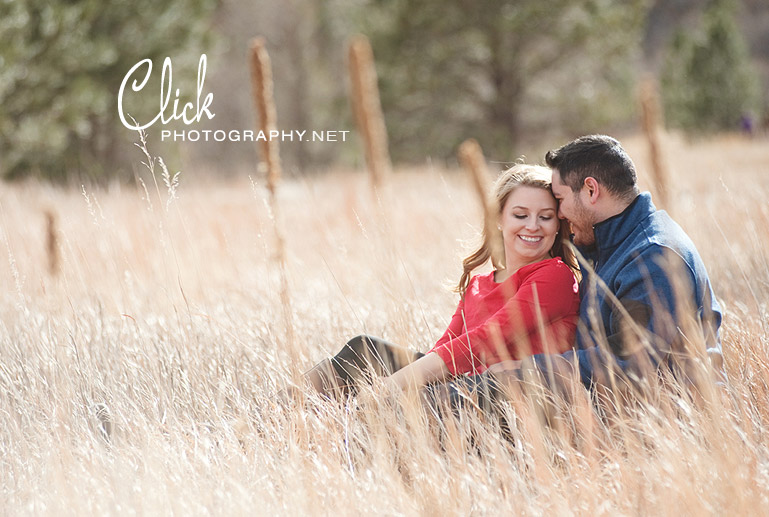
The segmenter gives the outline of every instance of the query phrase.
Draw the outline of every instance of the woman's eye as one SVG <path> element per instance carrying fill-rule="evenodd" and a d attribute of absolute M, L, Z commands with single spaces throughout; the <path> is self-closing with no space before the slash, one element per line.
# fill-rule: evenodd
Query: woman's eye
<path fill-rule="evenodd" d="M 541 219 L 545 221 L 548 221 L 552 219 L 552 216 L 541 216 Z"/>
<path fill-rule="evenodd" d="M 521 220 L 526 218 L 528 216 L 521 214 L 514 214 L 514 217 Z"/>

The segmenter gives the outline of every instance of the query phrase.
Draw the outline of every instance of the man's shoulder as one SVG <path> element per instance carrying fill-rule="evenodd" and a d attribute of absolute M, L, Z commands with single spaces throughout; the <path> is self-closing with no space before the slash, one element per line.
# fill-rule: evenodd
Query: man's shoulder
<path fill-rule="evenodd" d="M 678 223 L 671 218 L 665 211 L 657 211 L 649 217 L 643 226 L 643 247 L 645 254 L 655 254 L 678 255 L 691 269 L 697 269 L 702 261 L 695 245 L 689 236 Z"/>
<path fill-rule="evenodd" d="M 680 247 L 689 248 L 694 248 L 694 244 L 680 225 L 674 220 L 669 215 L 665 210 L 658 210 L 649 216 L 642 226 L 644 232 L 646 237 L 650 243 L 669 248 L 676 248 Z"/>
<path fill-rule="evenodd" d="M 636 227 L 615 250 L 612 260 L 622 262 L 632 261 L 640 256 L 649 256 L 665 254 L 671 251 L 678 255 L 688 263 L 699 258 L 695 245 L 683 229 L 665 211 L 657 210 L 638 222 Z"/>
<path fill-rule="evenodd" d="M 623 251 L 624 260 L 617 260 L 616 282 L 634 281 L 638 279 L 654 284 L 656 278 L 667 282 L 669 278 L 676 277 L 692 282 L 707 276 L 702 260 L 694 244 L 682 228 L 665 211 L 657 211 L 640 224 L 633 236 L 627 241 Z"/>

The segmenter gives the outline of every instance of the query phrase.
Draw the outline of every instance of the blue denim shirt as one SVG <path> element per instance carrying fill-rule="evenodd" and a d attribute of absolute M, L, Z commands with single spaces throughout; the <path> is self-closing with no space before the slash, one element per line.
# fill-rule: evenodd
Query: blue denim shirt
<path fill-rule="evenodd" d="M 640 377 L 663 362 L 670 364 L 678 358 L 691 358 L 693 353 L 707 352 L 719 370 L 721 362 L 721 348 L 717 332 L 721 322 L 721 311 L 713 293 L 705 267 L 693 243 L 683 230 L 665 212 L 656 209 L 647 191 L 638 196 L 623 212 L 595 225 L 595 245 L 589 249 L 579 248 L 583 278 L 580 284 L 580 319 L 575 350 L 565 353 L 564 357 L 571 360 L 578 359 L 582 382 L 588 386 L 604 377 L 610 367 L 615 366 L 631 378 Z M 547 370 L 548 357 L 542 355 L 533 357 L 540 369 Z"/>

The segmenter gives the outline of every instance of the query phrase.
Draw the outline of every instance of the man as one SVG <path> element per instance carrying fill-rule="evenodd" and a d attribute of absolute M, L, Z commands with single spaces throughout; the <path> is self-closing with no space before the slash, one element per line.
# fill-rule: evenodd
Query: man
<path fill-rule="evenodd" d="M 582 137 L 546 154 L 546 163 L 553 171 L 552 191 L 559 202 L 559 217 L 570 222 L 582 272 L 580 287 L 580 318 L 575 349 L 559 356 L 539 355 L 524 363 L 524 370 L 539 370 L 545 383 L 555 374 L 577 370 L 584 386 L 611 385 L 618 379 L 634 384 L 650 374 L 667 370 L 677 378 L 695 381 L 697 366 L 708 362 L 694 359 L 708 355 L 717 371 L 721 371 L 722 359 L 718 333 L 721 317 L 704 265 L 692 241 L 667 213 L 656 209 L 648 192 L 639 192 L 634 164 L 618 141 L 608 136 L 594 135 Z M 490 371 L 504 378 L 505 365 Z"/>

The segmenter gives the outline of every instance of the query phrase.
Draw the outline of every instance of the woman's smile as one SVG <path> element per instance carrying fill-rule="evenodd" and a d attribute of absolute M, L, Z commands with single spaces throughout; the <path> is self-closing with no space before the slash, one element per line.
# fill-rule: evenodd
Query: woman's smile
<path fill-rule="evenodd" d="M 550 192 L 544 189 L 527 186 L 520 186 L 509 195 L 501 212 L 499 222 L 505 248 L 506 268 L 513 272 L 523 265 L 548 258 L 556 238 L 560 222 L 557 217 L 557 202 Z"/>

